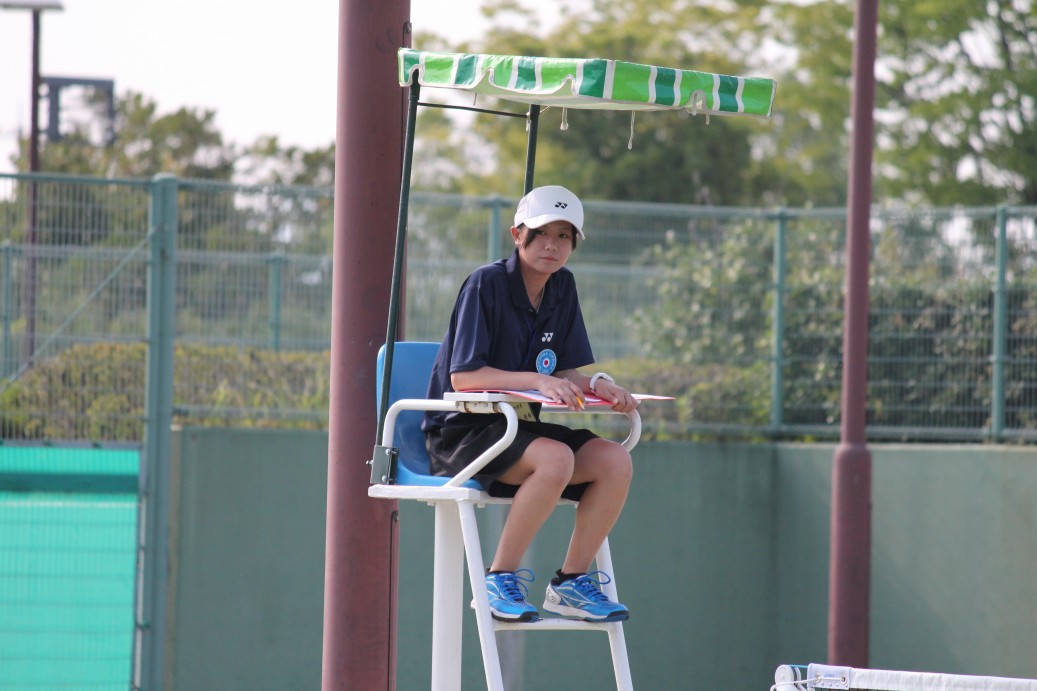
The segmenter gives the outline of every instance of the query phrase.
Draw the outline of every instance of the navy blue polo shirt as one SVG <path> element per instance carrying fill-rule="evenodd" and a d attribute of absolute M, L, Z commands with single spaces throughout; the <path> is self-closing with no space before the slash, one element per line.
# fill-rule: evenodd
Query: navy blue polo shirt
<path fill-rule="evenodd" d="M 472 273 L 461 286 L 444 339 L 438 352 L 429 383 L 428 398 L 438 399 L 451 390 L 450 374 L 488 366 L 508 371 L 538 371 L 545 374 L 591 365 L 594 359 L 580 308 L 574 276 L 568 268 L 563 267 L 548 278 L 539 312 L 530 303 L 520 271 L 517 249 L 510 257 L 481 267 Z M 489 421 L 485 415 L 451 412 L 428 412 L 422 427 L 426 432 L 447 425 L 466 425 Z"/>

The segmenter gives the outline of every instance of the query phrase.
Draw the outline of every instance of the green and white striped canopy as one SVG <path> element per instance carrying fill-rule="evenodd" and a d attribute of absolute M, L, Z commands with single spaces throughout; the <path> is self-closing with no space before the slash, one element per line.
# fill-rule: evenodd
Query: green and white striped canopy
<path fill-rule="evenodd" d="M 416 74 L 419 85 L 458 89 L 524 103 L 578 109 L 645 110 L 681 109 L 709 114 L 771 116 L 777 83 L 769 78 L 731 76 L 688 70 L 652 66 L 605 59 L 579 59 L 429 52 L 401 47 L 398 58 L 400 86 L 409 85 Z"/>

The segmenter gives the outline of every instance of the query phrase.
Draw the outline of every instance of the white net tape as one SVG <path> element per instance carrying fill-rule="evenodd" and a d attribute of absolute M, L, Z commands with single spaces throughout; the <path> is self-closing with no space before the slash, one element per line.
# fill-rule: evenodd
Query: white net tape
<path fill-rule="evenodd" d="M 1016 678 L 962 675 L 856 668 L 817 664 L 812 663 L 806 666 L 780 665 L 775 672 L 775 682 L 770 691 L 810 691 L 816 689 L 832 689 L 870 691 L 1037 691 L 1037 680 Z"/>

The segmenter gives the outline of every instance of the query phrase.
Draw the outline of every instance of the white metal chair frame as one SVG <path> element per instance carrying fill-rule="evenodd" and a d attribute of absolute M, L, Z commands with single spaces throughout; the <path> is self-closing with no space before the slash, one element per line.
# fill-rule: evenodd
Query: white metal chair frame
<path fill-rule="evenodd" d="M 426 501 L 435 508 L 432 680 L 432 691 L 458 691 L 461 687 L 463 592 L 463 562 L 466 556 L 488 691 L 504 691 L 495 631 L 504 630 L 600 630 L 608 634 L 618 691 L 629 691 L 633 688 L 622 622 L 594 623 L 562 618 L 546 618 L 526 623 L 511 623 L 494 620 L 490 612 L 475 508 L 491 504 L 508 504 L 511 499 L 491 497 L 487 492 L 461 486 L 512 443 L 518 428 L 518 417 L 512 404 L 525 401 L 517 396 L 495 393 L 447 393 L 443 400 L 425 399 L 401 399 L 392 404 L 386 413 L 381 443 L 385 448 L 393 445 L 397 415 L 404 411 L 452 411 L 504 415 L 507 421 L 506 432 L 502 438 L 457 475 L 441 486 L 374 484 L 368 490 L 369 497 Z M 607 537 L 595 556 L 596 567 L 613 578 L 601 588 L 610 599 L 618 601 L 614 571 Z M 636 409 L 627 415 L 632 426 L 623 446 L 632 451 L 640 436 L 641 422 Z M 608 407 L 601 407 L 600 412 L 613 412 Z M 575 504 L 564 499 L 561 503 Z M 588 412 L 600 411 L 591 407 Z"/>

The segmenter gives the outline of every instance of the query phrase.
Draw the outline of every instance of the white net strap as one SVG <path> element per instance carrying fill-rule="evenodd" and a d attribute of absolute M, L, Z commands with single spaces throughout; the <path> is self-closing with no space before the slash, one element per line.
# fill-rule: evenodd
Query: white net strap
<path fill-rule="evenodd" d="M 866 690 L 871 691 L 1037 691 L 1037 680 L 1003 677 L 960 675 L 920 672 L 868 669 L 816 664 L 810 664 L 803 673 L 797 668 L 787 665 L 780 666 L 776 672 L 774 690 L 790 689 L 800 691 L 819 689 Z"/>

